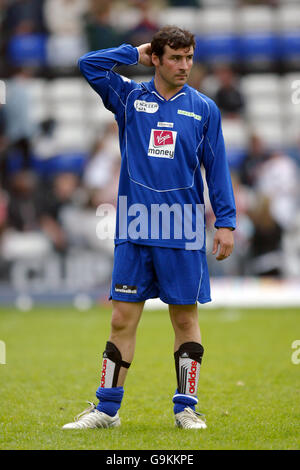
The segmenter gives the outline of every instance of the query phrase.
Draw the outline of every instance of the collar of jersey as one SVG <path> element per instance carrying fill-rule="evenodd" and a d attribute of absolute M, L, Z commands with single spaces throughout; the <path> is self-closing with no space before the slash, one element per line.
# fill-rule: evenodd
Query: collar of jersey
<path fill-rule="evenodd" d="M 150 92 L 156 96 L 161 100 L 167 102 L 175 100 L 177 98 L 182 95 L 186 95 L 187 84 L 186 86 L 186 84 L 182 87 L 180 91 L 179 91 L 168 100 L 167 100 L 162 96 L 160 94 L 156 89 L 154 83 L 154 78 L 151 78 L 153 79 L 149 82 L 145 82 L 141 84 Z"/>

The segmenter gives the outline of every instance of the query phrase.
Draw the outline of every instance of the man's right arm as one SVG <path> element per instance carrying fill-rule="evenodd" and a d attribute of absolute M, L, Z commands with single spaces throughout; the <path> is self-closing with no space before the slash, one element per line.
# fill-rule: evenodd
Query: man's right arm
<path fill-rule="evenodd" d="M 121 65 L 134 65 L 138 63 L 139 57 L 138 49 L 124 43 L 121 47 L 90 52 L 81 57 L 78 62 L 79 67 L 81 72 L 92 87 L 101 97 L 106 108 L 113 112 L 117 116 L 125 107 L 126 99 L 131 90 L 136 88 L 136 83 L 114 72 L 113 67 Z"/>

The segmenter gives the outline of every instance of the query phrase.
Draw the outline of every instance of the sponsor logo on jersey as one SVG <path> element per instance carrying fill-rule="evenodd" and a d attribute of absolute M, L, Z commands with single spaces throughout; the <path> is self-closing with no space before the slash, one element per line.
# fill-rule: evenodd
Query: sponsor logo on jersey
<path fill-rule="evenodd" d="M 162 131 L 154 130 L 153 134 L 154 138 L 154 146 L 156 147 L 168 145 L 173 145 L 174 141 L 172 131 Z"/>
<path fill-rule="evenodd" d="M 135 100 L 134 102 L 134 106 L 136 110 L 136 111 L 141 112 L 151 113 L 152 114 L 158 111 L 159 108 L 159 104 L 155 102 L 149 102 L 141 100 Z"/>
<path fill-rule="evenodd" d="M 177 112 L 177 114 L 182 115 L 189 117 L 191 117 L 199 121 L 201 121 L 202 117 L 202 116 L 189 111 L 178 109 Z"/>
<path fill-rule="evenodd" d="M 148 150 L 148 156 L 173 159 L 174 158 L 175 146 L 176 142 L 177 132 L 175 131 L 162 130 L 152 129 L 151 132 Z"/>
<path fill-rule="evenodd" d="M 174 127 L 174 123 L 170 122 L 158 122 L 157 125 L 157 127 L 163 127 L 172 128 Z"/>

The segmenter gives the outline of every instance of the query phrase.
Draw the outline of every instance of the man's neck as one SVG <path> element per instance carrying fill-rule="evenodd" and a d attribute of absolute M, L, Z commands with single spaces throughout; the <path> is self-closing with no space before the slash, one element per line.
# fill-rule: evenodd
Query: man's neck
<path fill-rule="evenodd" d="M 184 86 L 174 87 L 168 86 L 167 82 L 162 81 L 159 76 L 155 75 L 154 80 L 155 87 L 161 96 L 167 100 L 171 99 L 171 98 L 179 92 L 183 87 Z"/>

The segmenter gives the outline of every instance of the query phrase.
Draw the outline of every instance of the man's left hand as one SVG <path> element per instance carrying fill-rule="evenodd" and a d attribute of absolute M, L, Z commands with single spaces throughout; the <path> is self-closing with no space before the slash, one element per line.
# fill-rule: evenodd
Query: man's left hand
<path fill-rule="evenodd" d="M 139 63 L 140 63 L 145 66 L 153 66 L 151 55 L 151 43 L 146 43 L 137 47 L 137 48 L 139 55 Z"/>
<path fill-rule="evenodd" d="M 234 239 L 233 234 L 230 228 L 223 227 L 225 228 L 219 228 L 216 232 L 214 237 L 213 248 L 212 254 L 214 255 L 218 253 L 217 257 L 216 258 L 218 261 L 223 260 L 230 256 L 233 250 L 234 244 Z M 219 253 L 218 251 L 219 248 Z"/>

